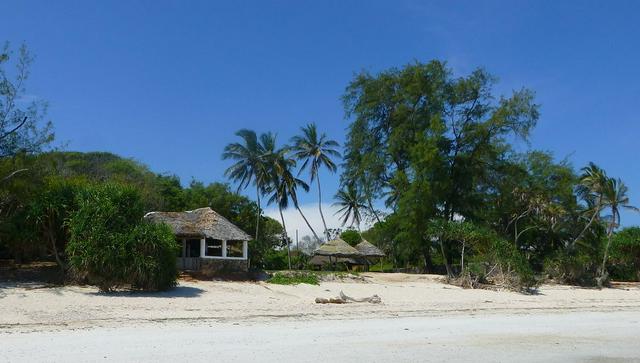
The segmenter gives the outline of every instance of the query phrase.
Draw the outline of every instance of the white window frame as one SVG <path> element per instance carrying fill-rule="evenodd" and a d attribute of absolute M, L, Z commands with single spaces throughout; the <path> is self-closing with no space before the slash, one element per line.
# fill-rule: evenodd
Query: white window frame
<path fill-rule="evenodd" d="M 248 260 L 248 241 L 243 240 L 243 257 L 227 257 L 227 240 L 222 240 L 222 256 L 206 256 L 206 239 L 202 237 L 201 242 L 201 258 L 210 259 L 214 259 L 237 260 Z"/>

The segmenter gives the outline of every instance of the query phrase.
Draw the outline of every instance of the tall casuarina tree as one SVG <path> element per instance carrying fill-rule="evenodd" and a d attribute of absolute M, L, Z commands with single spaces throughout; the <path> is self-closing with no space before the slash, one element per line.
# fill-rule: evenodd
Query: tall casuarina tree
<path fill-rule="evenodd" d="M 342 155 L 335 149 L 340 145 L 336 141 L 329 139 L 325 133 L 319 134 L 315 123 L 311 123 L 306 126 L 301 128 L 302 134 L 292 138 L 292 150 L 295 156 L 299 161 L 303 161 L 300 172 L 304 171 L 308 165 L 310 174 L 310 183 L 317 182 L 318 194 L 318 205 L 320 214 L 323 224 L 325 236 L 328 241 L 329 237 L 328 230 L 322 209 L 322 198 L 321 183 L 319 173 L 320 169 L 324 167 L 328 170 L 333 173 L 338 169 L 332 159 L 334 157 L 338 158 Z"/>

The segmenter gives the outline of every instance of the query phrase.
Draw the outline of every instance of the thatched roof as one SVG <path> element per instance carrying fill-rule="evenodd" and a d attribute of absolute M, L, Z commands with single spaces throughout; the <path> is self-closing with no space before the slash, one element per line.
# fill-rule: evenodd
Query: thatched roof
<path fill-rule="evenodd" d="M 314 252 L 315 255 L 327 256 L 342 257 L 357 257 L 362 256 L 360 252 L 356 249 L 340 238 L 336 238 L 323 244 L 317 249 Z"/>
<path fill-rule="evenodd" d="M 343 257 L 330 258 L 329 256 L 314 255 L 309 261 L 309 264 L 319 266 L 323 266 L 332 263 L 345 263 L 354 265 L 365 264 L 358 259 Z"/>
<path fill-rule="evenodd" d="M 358 243 L 355 247 L 361 254 L 367 257 L 384 257 L 385 253 L 383 252 L 377 247 L 371 243 L 363 239 L 360 243 Z"/>
<path fill-rule="evenodd" d="M 206 207 L 184 212 L 152 212 L 148 213 L 144 216 L 145 220 L 156 223 L 164 222 L 170 226 L 177 237 L 204 237 L 225 240 L 251 240 L 250 236 L 225 218 L 210 208 Z"/>

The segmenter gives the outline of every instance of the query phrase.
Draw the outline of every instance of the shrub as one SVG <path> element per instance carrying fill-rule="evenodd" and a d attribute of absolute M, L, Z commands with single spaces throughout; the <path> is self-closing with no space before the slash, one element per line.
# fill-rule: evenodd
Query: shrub
<path fill-rule="evenodd" d="M 316 273 L 310 272 L 301 272 L 290 271 L 286 272 L 276 272 L 271 278 L 267 280 L 268 283 L 284 285 L 292 285 L 304 283 L 314 285 L 319 285 L 319 279 Z"/>
<path fill-rule="evenodd" d="M 269 270 L 281 270 L 288 269 L 288 261 L 287 252 L 285 249 L 277 250 L 274 249 L 266 251 L 263 257 L 264 269 Z"/>
<path fill-rule="evenodd" d="M 72 273 L 78 278 L 97 286 L 103 291 L 109 291 L 127 285 L 133 288 L 149 290 L 164 289 L 174 286 L 177 276 L 175 258 L 178 247 L 168 226 L 145 224 L 142 220 L 142 204 L 140 195 L 135 189 L 115 184 L 106 184 L 101 186 L 92 186 L 78 194 L 77 200 L 78 210 L 73 212 L 69 221 L 70 240 L 66 248 Z"/>
<path fill-rule="evenodd" d="M 594 285 L 596 273 L 598 266 L 597 259 L 593 256 L 580 252 L 571 253 L 564 251 L 560 251 L 552 257 L 545 259 L 543 268 L 546 277 L 551 279 L 557 282 L 575 285 L 588 286 Z"/>
<path fill-rule="evenodd" d="M 130 252 L 127 257 L 132 260 L 127 269 L 127 275 L 133 288 L 148 290 L 164 290 L 175 286 L 177 277 L 176 256 L 179 250 L 172 231 L 168 225 L 164 224 L 142 223 L 134 228 L 128 236 L 126 250 Z"/>
<path fill-rule="evenodd" d="M 612 263 L 610 267 L 612 277 L 619 280 L 623 280 L 640 281 L 640 227 L 630 227 L 623 229 L 614 235 L 611 247 L 611 257 Z"/>
<path fill-rule="evenodd" d="M 538 283 L 536 279 L 533 271 L 529 263 L 522 253 L 511 243 L 503 239 L 497 238 L 493 241 L 493 250 L 491 262 L 494 264 L 491 270 L 487 272 L 487 278 L 507 287 L 518 290 L 528 290 L 535 287 Z"/>

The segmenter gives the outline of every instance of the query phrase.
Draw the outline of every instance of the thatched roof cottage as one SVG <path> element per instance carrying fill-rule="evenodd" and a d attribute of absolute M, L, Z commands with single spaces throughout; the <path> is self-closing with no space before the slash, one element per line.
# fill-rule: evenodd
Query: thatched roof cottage
<path fill-rule="evenodd" d="M 166 223 L 171 227 L 182 249 L 177 259 L 179 269 L 198 271 L 208 275 L 212 275 L 218 272 L 235 272 L 248 270 L 248 242 L 252 237 L 213 210 L 207 207 L 183 212 L 150 212 L 145 215 L 145 220 L 154 223 Z"/>

